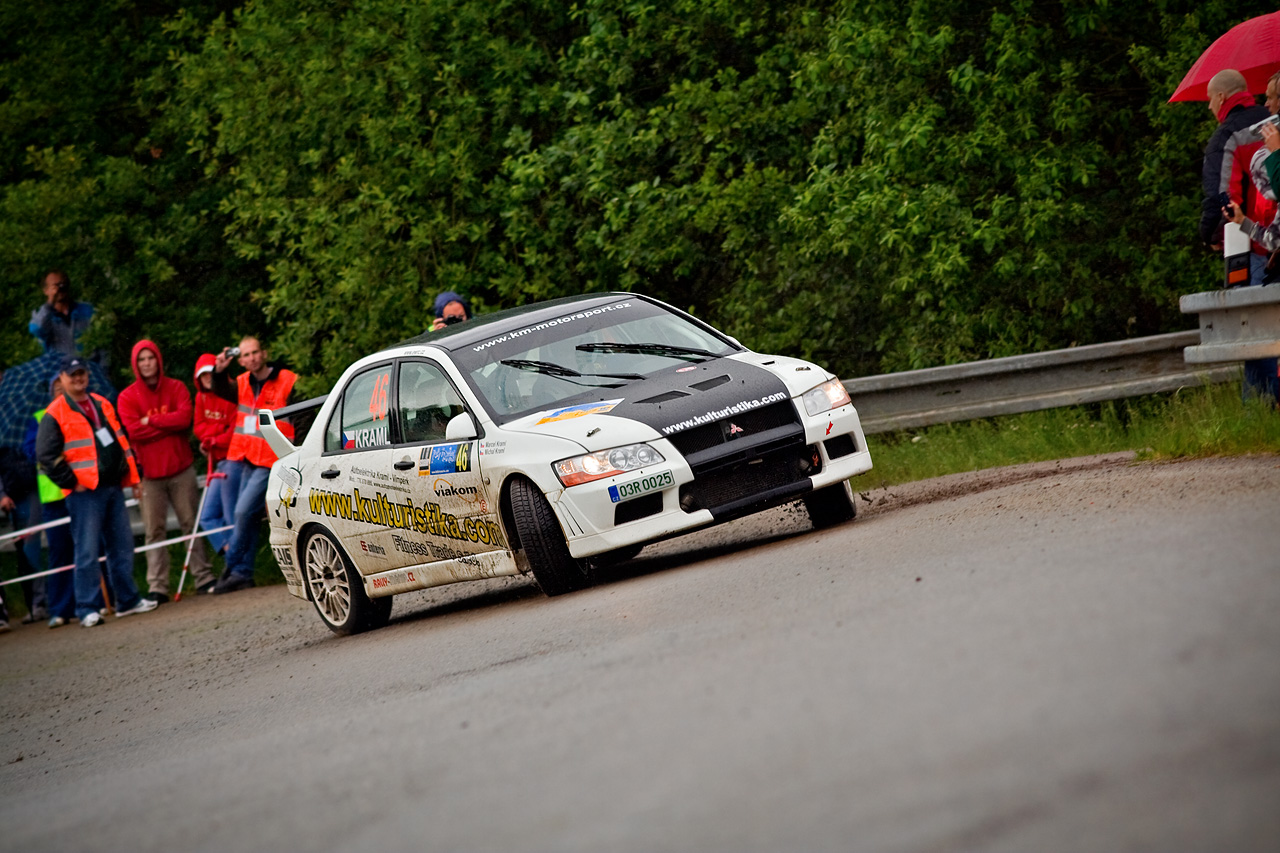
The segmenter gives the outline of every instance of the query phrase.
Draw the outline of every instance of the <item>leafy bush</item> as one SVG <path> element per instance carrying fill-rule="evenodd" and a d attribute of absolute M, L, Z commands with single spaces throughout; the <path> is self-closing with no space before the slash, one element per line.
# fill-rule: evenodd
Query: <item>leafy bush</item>
<path fill-rule="evenodd" d="M 118 353 L 144 332 L 178 344 L 185 359 L 242 331 L 260 330 L 305 378 L 303 391 L 323 391 L 352 357 L 426 328 L 435 293 L 459 289 L 482 310 L 584 291 L 641 289 L 721 325 L 754 347 L 815 358 L 850 376 L 1164 332 L 1184 327 L 1176 296 L 1213 287 L 1220 262 L 1196 243 L 1200 152 L 1215 123 L 1201 105 L 1164 103 L 1197 54 L 1244 14 L 1222 2 L 975 3 L 675 0 L 662 5 L 591 0 L 569 5 L 541 0 L 358 0 L 143 6 L 123 0 L 112 8 L 96 42 L 76 24 L 85 52 L 81 73 L 59 78 L 82 133 L 48 135 L 34 103 L 62 109 L 30 61 L 41 40 L 26 41 L 0 55 L 8 94 L 0 128 L 28 158 L 2 161 L 0 270 L 22 289 L 4 307 L 30 311 L 38 267 L 59 262 L 76 267 Z M 6 1 L 2 23 L 19 32 L 43 13 Z M 4 341 L 30 349 L 19 330 L 6 329 Z"/>

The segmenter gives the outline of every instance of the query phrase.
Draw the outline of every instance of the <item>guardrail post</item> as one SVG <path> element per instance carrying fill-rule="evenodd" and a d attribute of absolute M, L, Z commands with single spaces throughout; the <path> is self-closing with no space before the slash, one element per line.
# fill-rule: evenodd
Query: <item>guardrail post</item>
<path fill-rule="evenodd" d="M 1280 356 L 1280 283 L 1185 295 L 1180 298 L 1181 313 L 1198 315 L 1200 327 L 1200 341 L 1198 345 L 1186 347 L 1182 353 L 1187 364 L 1204 364 L 1264 359 Z"/>

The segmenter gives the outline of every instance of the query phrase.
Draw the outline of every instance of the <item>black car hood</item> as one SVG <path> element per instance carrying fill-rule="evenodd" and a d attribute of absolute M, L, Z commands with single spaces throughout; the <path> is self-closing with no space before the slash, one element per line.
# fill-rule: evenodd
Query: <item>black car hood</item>
<path fill-rule="evenodd" d="M 668 370 L 650 375 L 619 390 L 624 399 L 607 414 L 631 419 L 651 427 L 665 437 L 737 414 L 789 399 L 788 390 L 780 378 L 766 369 L 731 358 L 719 358 L 696 364 L 675 364 Z"/>

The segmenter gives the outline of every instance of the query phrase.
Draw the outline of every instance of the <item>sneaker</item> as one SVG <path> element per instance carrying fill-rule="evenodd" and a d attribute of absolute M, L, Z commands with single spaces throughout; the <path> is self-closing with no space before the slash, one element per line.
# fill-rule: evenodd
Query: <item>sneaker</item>
<path fill-rule="evenodd" d="M 36 622 L 45 621 L 48 617 L 48 611 L 42 606 L 38 606 L 21 619 L 23 624 L 32 624 Z"/>
<path fill-rule="evenodd" d="M 48 620 L 48 628 L 52 629 L 61 627 L 67 624 L 67 620 L 63 617 L 59 616 L 54 616 Z"/>
<path fill-rule="evenodd" d="M 87 628 L 96 626 L 103 623 L 102 617 L 96 612 L 91 612 L 80 620 L 81 627 Z"/>
<path fill-rule="evenodd" d="M 223 594 L 254 587 L 255 586 L 254 579 L 250 576 L 234 574 L 218 582 L 214 587 L 212 591 L 213 594 Z"/>
<path fill-rule="evenodd" d="M 196 594 L 212 594 L 217 583 L 217 580 L 210 580 L 204 584 L 198 585 L 195 589 Z"/>
<path fill-rule="evenodd" d="M 144 598 L 131 608 L 124 610 L 117 611 L 116 618 L 120 618 L 131 615 L 149 612 L 158 607 L 158 602 Z"/>
<path fill-rule="evenodd" d="M 98 610 L 99 616 L 104 619 L 110 615 L 111 611 L 109 607 L 104 607 Z"/>
<path fill-rule="evenodd" d="M 168 594 L 153 592 L 148 594 L 144 597 L 148 600 L 153 601 L 158 605 L 168 603 L 170 599 Z"/>
<path fill-rule="evenodd" d="M 11 628 L 6 620 L 0 619 L 0 633 L 5 633 L 10 632 Z"/>

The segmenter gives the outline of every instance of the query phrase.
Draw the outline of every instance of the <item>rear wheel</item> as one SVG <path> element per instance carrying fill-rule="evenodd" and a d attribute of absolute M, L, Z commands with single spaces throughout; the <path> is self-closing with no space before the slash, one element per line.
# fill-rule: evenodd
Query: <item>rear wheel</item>
<path fill-rule="evenodd" d="M 555 596 L 581 589 L 590 584 L 587 564 L 572 557 L 554 513 L 545 497 L 532 482 L 524 479 L 512 480 L 510 488 L 510 504 L 520 543 L 526 555 L 535 578 L 546 595 Z"/>
<path fill-rule="evenodd" d="M 848 479 L 817 490 L 804 497 L 803 502 L 815 529 L 822 529 L 853 520 L 856 514 L 856 507 L 851 487 Z"/>
<path fill-rule="evenodd" d="M 391 596 L 371 600 L 365 593 L 362 581 L 352 562 L 332 535 L 327 530 L 319 529 L 308 538 L 303 551 L 303 572 L 308 591 L 322 620 L 338 635 L 349 635 L 384 626 L 389 621 L 392 604 Z"/>

